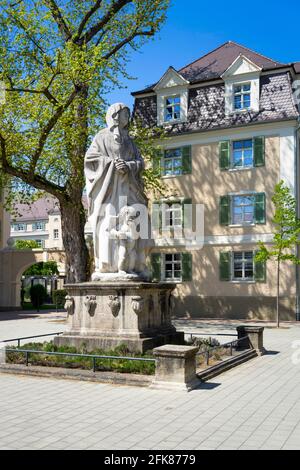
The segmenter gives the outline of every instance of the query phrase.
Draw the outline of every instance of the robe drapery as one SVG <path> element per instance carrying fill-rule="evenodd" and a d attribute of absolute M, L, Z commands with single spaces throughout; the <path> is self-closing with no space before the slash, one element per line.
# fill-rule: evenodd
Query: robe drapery
<path fill-rule="evenodd" d="M 95 261 L 95 270 L 99 272 L 118 272 L 118 256 L 117 241 L 110 236 L 109 232 L 112 227 L 113 222 L 120 213 L 120 209 L 126 205 L 140 204 L 147 206 L 148 201 L 144 193 L 141 173 L 144 168 L 144 162 L 137 148 L 127 132 L 120 133 L 116 123 L 116 115 L 122 109 L 127 107 L 121 104 L 117 104 L 110 107 L 107 114 L 107 120 L 108 128 L 101 130 L 95 137 L 85 156 L 85 166 L 86 186 L 88 201 L 89 220 L 93 234 Z M 114 161 L 118 158 L 125 160 L 129 170 L 123 174 L 116 170 Z M 147 245 L 147 240 L 137 239 L 137 252 L 144 251 Z M 140 271 L 139 261 L 137 260 L 136 270 Z"/>

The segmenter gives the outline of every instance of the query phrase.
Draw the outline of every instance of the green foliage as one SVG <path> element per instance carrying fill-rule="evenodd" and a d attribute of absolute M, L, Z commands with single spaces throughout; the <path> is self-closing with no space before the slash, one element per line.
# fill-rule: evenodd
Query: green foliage
<path fill-rule="evenodd" d="M 280 320 L 279 304 L 280 288 L 280 271 L 282 262 L 290 262 L 295 265 L 300 264 L 300 260 L 297 255 L 297 246 L 300 242 L 299 238 L 300 230 L 300 221 L 297 216 L 296 201 L 291 193 L 289 188 L 285 186 L 283 181 L 275 185 L 275 190 L 272 199 L 275 209 L 274 215 L 272 221 L 275 227 L 272 246 L 269 249 L 263 242 L 259 241 L 259 250 L 257 251 L 255 259 L 259 262 L 265 262 L 268 260 L 274 260 L 277 265 L 277 300 L 276 304 L 277 318 L 277 325 L 279 328 Z"/>
<path fill-rule="evenodd" d="M 47 297 L 47 292 L 44 286 L 40 284 L 34 284 L 30 289 L 30 294 L 31 302 L 34 307 L 38 309 L 43 304 Z"/>
<path fill-rule="evenodd" d="M 124 359 L 96 359 L 96 371 L 112 371 L 126 373 L 153 375 L 155 372 L 155 362 L 132 361 Z M 92 362 L 90 358 L 54 356 L 43 354 L 31 353 L 29 359 L 30 364 L 35 365 L 41 365 L 45 366 L 74 368 L 91 370 L 92 366 Z M 83 344 L 79 351 L 76 347 L 66 346 L 59 347 L 50 342 L 45 342 L 43 343 L 30 343 L 22 345 L 21 349 L 27 349 L 51 352 L 61 352 L 87 354 L 86 350 Z M 127 346 L 123 344 L 112 350 L 108 350 L 96 349 L 88 353 L 89 354 L 112 356 L 140 357 L 149 358 L 154 358 L 149 352 L 146 354 L 128 352 Z M 25 355 L 19 352 L 7 352 L 7 362 L 12 363 L 25 364 Z M 11 349 L 15 349 L 13 346 Z"/>
<path fill-rule="evenodd" d="M 28 268 L 23 274 L 25 276 L 51 276 L 58 275 L 59 273 L 57 265 L 58 264 L 54 261 L 50 261 L 46 262 L 43 262 L 37 263 Z"/>
<path fill-rule="evenodd" d="M 67 297 L 67 291 L 63 289 L 58 289 L 60 290 L 54 290 L 53 293 L 52 297 L 53 299 L 53 303 L 59 308 L 64 308 L 65 300 L 66 295 Z"/>
<path fill-rule="evenodd" d="M 88 252 L 84 242 L 83 230 L 85 215 L 81 199 L 84 186 L 84 156 L 92 136 L 103 126 L 108 93 L 112 88 L 121 87 L 122 77 L 130 78 L 125 70 L 132 50 L 138 50 L 159 31 L 166 18 L 169 0 L 34 0 L 11 2 L 0 0 L 0 79 L 5 84 L 6 102 L 0 105 L 0 169 L 1 177 L 9 188 L 6 207 L 10 207 L 17 198 L 17 192 L 26 203 L 35 195 L 35 191 L 45 192 L 57 197 L 62 211 L 62 229 L 67 261 L 66 271 L 69 282 L 84 281 L 87 274 Z M 78 237 L 69 238 L 68 224 L 78 233 Z M 149 180 L 149 185 L 155 185 L 151 172 L 145 171 L 145 178 Z M 71 225 L 69 214 L 72 209 L 78 215 Z"/>
<path fill-rule="evenodd" d="M 285 186 L 283 181 L 280 181 L 275 187 L 275 189 L 272 201 L 275 207 L 275 211 L 272 221 L 275 228 L 272 246 L 269 250 L 263 242 L 259 242 L 259 250 L 256 255 L 256 261 L 266 261 L 273 258 L 277 261 L 290 261 L 295 264 L 299 264 L 300 262 L 299 258 L 295 254 L 295 248 L 300 242 L 299 238 L 300 228 L 300 221 L 297 216 L 296 207 L 296 201 L 290 192 L 289 188 Z"/>
<path fill-rule="evenodd" d="M 35 240 L 16 240 L 14 245 L 16 249 L 23 250 L 32 249 L 34 249 L 41 248 Z"/>

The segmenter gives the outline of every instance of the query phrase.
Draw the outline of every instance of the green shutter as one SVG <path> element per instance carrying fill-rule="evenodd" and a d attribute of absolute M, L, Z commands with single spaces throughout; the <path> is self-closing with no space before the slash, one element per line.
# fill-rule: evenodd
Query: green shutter
<path fill-rule="evenodd" d="M 153 202 L 152 207 L 152 220 L 151 218 L 152 225 L 152 229 L 155 230 L 160 231 L 162 226 L 162 206 L 160 202 Z"/>
<path fill-rule="evenodd" d="M 265 216 L 265 193 L 257 193 L 255 196 L 255 223 L 260 224 L 264 224 L 265 222 L 266 217 Z"/>
<path fill-rule="evenodd" d="M 255 259 L 254 264 L 254 277 L 256 282 L 266 282 L 266 262 L 264 261 L 256 261 Z M 256 253 L 255 251 L 254 256 Z"/>
<path fill-rule="evenodd" d="M 186 147 L 182 147 L 182 173 L 185 174 L 191 174 L 192 172 L 192 163 L 191 146 L 184 146 Z"/>
<path fill-rule="evenodd" d="M 220 252 L 219 257 L 219 276 L 221 281 L 229 281 L 231 278 L 231 253 L 229 252 Z"/>
<path fill-rule="evenodd" d="M 190 253 L 182 253 L 181 257 L 182 259 L 182 281 L 186 281 L 187 282 L 192 280 L 192 254 Z"/>
<path fill-rule="evenodd" d="M 152 275 L 152 279 L 156 281 L 160 281 L 161 279 L 161 254 L 159 253 L 152 253 L 151 256 L 151 265 Z"/>
<path fill-rule="evenodd" d="M 158 150 L 154 156 L 153 155 L 152 163 L 152 167 L 155 173 L 159 175 L 162 173 L 162 159 L 164 154 L 162 150 Z"/>
<path fill-rule="evenodd" d="M 230 168 L 230 141 L 221 141 L 219 144 L 219 161 L 220 169 L 222 170 L 226 170 Z"/>
<path fill-rule="evenodd" d="M 182 202 L 182 208 L 183 224 L 183 228 L 188 229 L 192 229 L 192 206 L 191 208 L 192 203 L 192 199 L 190 198 L 185 198 Z"/>
<path fill-rule="evenodd" d="M 225 196 L 220 197 L 220 208 L 219 206 L 220 214 L 220 224 L 223 225 L 229 225 L 230 221 L 230 212 L 231 212 L 230 208 L 230 204 L 231 200 L 230 196 L 227 195 Z"/>
<path fill-rule="evenodd" d="M 263 166 L 265 163 L 265 138 L 263 137 L 255 137 L 254 140 L 254 166 Z"/>

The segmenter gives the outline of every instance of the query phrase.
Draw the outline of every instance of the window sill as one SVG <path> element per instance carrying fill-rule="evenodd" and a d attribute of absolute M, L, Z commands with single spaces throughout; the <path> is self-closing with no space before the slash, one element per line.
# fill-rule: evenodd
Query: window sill
<path fill-rule="evenodd" d="M 257 282 L 254 280 L 230 280 L 229 282 L 233 284 L 254 284 Z"/>
<path fill-rule="evenodd" d="M 182 279 L 162 279 L 161 282 L 168 283 L 168 284 L 181 283 L 183 282 Z"/>
<path fill-rule="evenodd" d="M 180 174 L 178 175 L 161 175 L 161 179 L 175 178 L 183 176 L 186 176 L 186 174 Z"/>
<path fill-rule="evenodd" d="M 248 224 L 229 224 L 228 227 L 233 228 L 238 228 L 243 227 L 241 228 L 250 227 L 254 227 L 257 225 L 254 223 L 250 223 Z"/>
<path fill-rule="evenodd" d="M 228 169 L 229 172 L 234 172 L 241 171 L 252 170 L 256 168 L 255 166 L 249 166 L 247 167 L 231 168 Z"/>

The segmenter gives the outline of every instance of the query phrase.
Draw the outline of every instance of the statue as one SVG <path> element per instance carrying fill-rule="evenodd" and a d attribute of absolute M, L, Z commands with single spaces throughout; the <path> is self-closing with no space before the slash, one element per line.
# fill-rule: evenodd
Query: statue
<path fill-rule="evenodd" d="M 136 236 L 137 224 L 136 220 L 140 212 L 138 208 L 145 208 L 144 216 L 149 202 L 144 192 L 142 177 L 144 162 L 136 146 L 128 133 L 128 128 L 130 117 L 130 110 L 126 105 L 118 103 L 111 106 L 108 110 L 106 118 L 108 127 L 100 131 L 95 137 L 85 156 L 85 165 L 86 187 L 88 200 L 89 220 L 93 236 L 95 271 L 92 276 L 92 280 L 113 279 L 121 275 L 126 279 L 147 277 L 146 268 L 146 253 L 150 246 L 149 229 L 146 237 Z M 141 223 L 150 228 L 148 215 Z"/>

